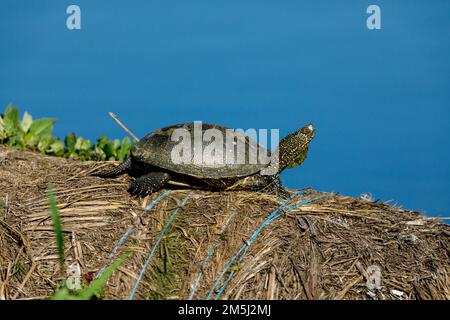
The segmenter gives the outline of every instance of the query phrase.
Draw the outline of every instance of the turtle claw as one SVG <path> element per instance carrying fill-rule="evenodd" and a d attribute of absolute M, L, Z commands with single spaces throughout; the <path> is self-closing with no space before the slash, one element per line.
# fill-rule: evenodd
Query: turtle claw
<path fill-rule="evenodd" d="M 140 196 L 144 196 L 147 192 L 146 191 L 145 185 L 143 185 L 137 178 L 135 181 L 131 182 L 129 187 L 128 192 L 133 196 L 139 197 Z"/>
<path fill-rule="evenodd" d="M 166 173 L 160 172 L 151 172 L 141 176 L 132 181 L 129 186 L 128 191 L 131 195 L 136 197 L 143 196 L 150 194 L 161 189 L 164 185 L 171 177 Z"/>
<path fill-rule="evenodd" d="M 128 172 L 131 168 L 131 158 L 127 158 L 126 160 L 119 165 L 108 170 L 104 171 L 96 172 L 92 173 L 92 176 L 96 176 L 102 178 L 114 178 Z"/>
<path fill-rule="evenodd" d="M 137 192 L 138 188 L 138 184 L 134 183 L 136 182 L 135 181 L 131 182 L 129 186 L 128 191 L 132 196 L 137 196 L 138 194 Z"/>

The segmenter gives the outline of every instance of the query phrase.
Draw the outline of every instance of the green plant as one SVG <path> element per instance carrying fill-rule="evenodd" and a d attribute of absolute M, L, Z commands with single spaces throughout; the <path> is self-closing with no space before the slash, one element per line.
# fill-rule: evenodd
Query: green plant
<path fill-rule="evenodd" d="M 65 270 L 64 266 L 65 262 L 64 247 L 64 243 L 63 230 L 59 210 L 57 206 L 56 199 L 54 194 L 52 185 L 49 183 L 48 190 L 48 198 L 50 209 L 51 218 L 52 218 L 53 229 L 55 236 L 57 251 L 59 259 L 61 273 L 64 274 Z"/>
<path fill-rule="evenodd" d="M 90 300 L 94 298 L 100 298 L 104 287 L 107 281 L 111 276 L 125 261 L 129 257 L 129 253 L 126 253 L 114 262 L 112 265 L 105 269 L 105 270 L 100 277 L 94 280 L 88 285 L 77 291 L 69 290 L 65 285 L 58 289 L 51 298 L 53 300 Z"/>
<path fill-rule="evenodd" d="M 89 300 L 93 298 L 100 298 L 105 284 L 117 268 L 121 266 L 128 257 L 130 253 L 126 253 L 118 259 L 103 272 L 100 277 L 97 278 L 88 285 L 83 284 L 80 290 L 70 290 L 64 281 L 60 287 L 55 292 L 51 298 L 53 300 Z M 53 189 L 52 185 L 49 183 L 48 190 L 48 198 L 53 226 L 53 230 L 55 235 L 56 245 L 60 264 L 61 276 L 65 278 L 65 263 L 64 244 L 63 229 L 59 211 Z"/>
<path fill-rule="evenodd" d="M 77 136 L 73 133 L 67 135 L 64 140 L 60 140 L 52 135 L 53 129 L 56 119 L 48 118 L 33 120 L 32 116 L 26 111 L 23 115 L 21 120 L 20 118 L 18 108 L 8 104 L 3 114 L 0 115 L 0 144 L 5 144 L 12 147 L 23 150 L 25 149 L 30 150 L 37 151 L 43 154 L 62 157 L 84 160 L 123 160 L 127 158 L 131 149 L 132 143 L 127 136 L 121 142 L 117 139 L 111 140 L 104 136 L 100 137 L 95 144 L 91 144 L 91 141 Z"/>

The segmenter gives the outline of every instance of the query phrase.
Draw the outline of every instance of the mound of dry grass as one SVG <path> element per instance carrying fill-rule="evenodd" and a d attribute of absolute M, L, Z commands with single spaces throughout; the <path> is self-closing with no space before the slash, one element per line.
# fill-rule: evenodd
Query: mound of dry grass
<path fill-rule="evenodd" d="M 412 211 L 407 211 L 384 204 L 309 190 L 299 193 L 290 202 L 300 206 L 280 208 L 284 201 L 274 196 L 249 192 L 211 192 L 195 190 L 165 190 L 146 198 L 132 198 L 127 194 L 128 177 L 106 180 L 89 176 L 92 171 L 112 163 L 82 162 L 16 151 L 0 145 L 0 299 L 32 299 L 49 297 L 61 280 L 46 191 L 48 181 L 53 183 L 63 223 L 67 264 L 78 264 L 86 280 L 125 251 L 134 252 L 107 282 L 104 295 L 106 299 L 156 299 L 309 299 L 450 299 L 449 262 L 450 226 Z M 273 220 L 267 219 L 277 208 L 280 215 Z M 300 203 L 320 196 L 314 202 Z"/>

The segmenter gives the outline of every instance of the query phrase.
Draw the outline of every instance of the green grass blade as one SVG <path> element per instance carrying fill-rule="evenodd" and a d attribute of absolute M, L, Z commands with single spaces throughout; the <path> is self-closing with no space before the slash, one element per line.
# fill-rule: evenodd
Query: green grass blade
<path fill-rule="evenodd" d="M 77 299 L 84 300 L 88 300 L 95 295 L 100 293 L 107 281 L 111 276 L 124 262 L 129 256 L 129 253 L 127 253 L 115 261 L 112 265 L 105 269 L 105 270 L 100 277 L 91 282 L 91 284 L 78 295 Z"/>
<path fill-rule="evenodd" d="M 48 198 L 50 209 L 50 213 L 52 220 L 53 228 L 55 235 L 57 250 L 58 255 L 62 274 L 64 271 L 64 263 L 65 259 L 64 254 L 64 241 L 61 221 L 59 209 L 58 209 L 55 196 L 53 190 L 52 184 L 49 184 L 48 189 Z"/>

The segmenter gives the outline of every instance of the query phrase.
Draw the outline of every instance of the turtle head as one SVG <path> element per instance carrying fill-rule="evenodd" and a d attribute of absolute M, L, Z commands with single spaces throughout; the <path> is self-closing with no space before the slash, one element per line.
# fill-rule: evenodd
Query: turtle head
<path fill-rule="evenodd" d="M 299 130 L 295 132 L 290 134 L 281 140 L 279 147 L 279 172 L 280 172 L 287 168 L 291 168 L 300 165 L 306 158 L 308 150 L 309 144 L 315 135 L 315 130 L 312 124 L 308 124 Z"/>

